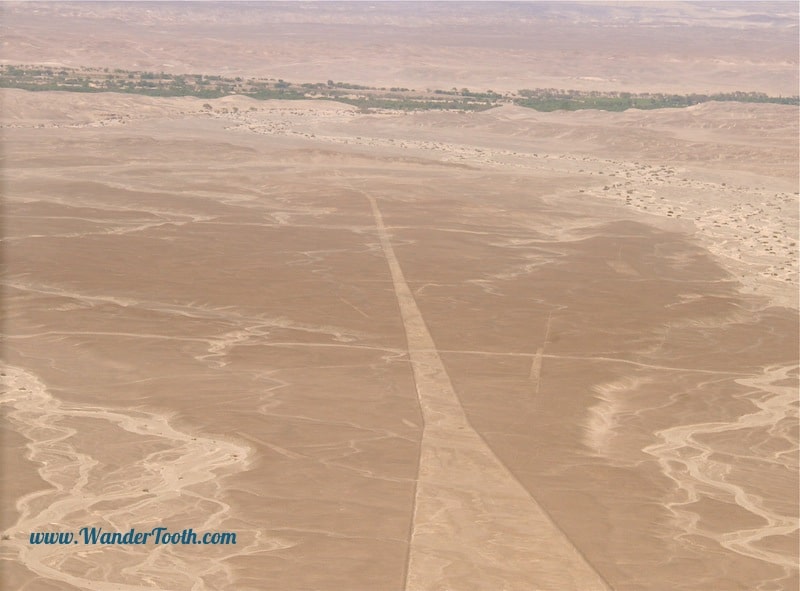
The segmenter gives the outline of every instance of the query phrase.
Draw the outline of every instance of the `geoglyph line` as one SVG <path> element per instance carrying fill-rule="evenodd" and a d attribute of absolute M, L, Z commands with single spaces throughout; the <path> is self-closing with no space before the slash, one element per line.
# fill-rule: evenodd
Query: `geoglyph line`
<path fill-rule="evenodd" d="M 548 316 L 546 324 L 545 334 L 542 342 L 542 346 L 537 349 L 536 353 L 532 359 L 529 378 L 534 387 L 534 394 L 538 395 L 540 390 L 541 382 L 541 373 L 543 357 L 545 348 L 548 342 L 552 319 L 552 311 Z"/>
<path fill-rule="evenodd" d="M 424 422 L 406 581 L 406 591 L 486 590 L 525 591 L 609 590 L 609 586 L 551 520 L 544 511 L 493 453 L 468 422 L 395 254 L 375 198 L 368 195 L 383 251 L 390 269 L 407 337 L 408 347 Z"/>

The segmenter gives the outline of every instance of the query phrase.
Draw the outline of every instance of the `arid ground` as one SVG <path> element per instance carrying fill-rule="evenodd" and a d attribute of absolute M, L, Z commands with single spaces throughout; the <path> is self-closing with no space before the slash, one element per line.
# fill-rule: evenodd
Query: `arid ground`
<path fill-rule="evenodd" d="M 175 98 L 2 89 L 3 264 L 2 588 L 12 590 L 540 591 L 795 591 L 798 582 L 798 107 L 788 105 L 713 102 L 682 109 L 541 113 L 512 104 L 481 112 L 368 112 L 334 101 Z M 797 94 L 797 5 L 792 3 L 636 4 L 315 4 L 5 3 L 1 62 L 274 76 L 295 80 L 507 90 L 540 87 L 671 92 L 750 91 Z M 120 532 L 158 528 L 236 532 L 236 545 L 34 545 L 31 532 L 75 532 L 85 526 Z"/>

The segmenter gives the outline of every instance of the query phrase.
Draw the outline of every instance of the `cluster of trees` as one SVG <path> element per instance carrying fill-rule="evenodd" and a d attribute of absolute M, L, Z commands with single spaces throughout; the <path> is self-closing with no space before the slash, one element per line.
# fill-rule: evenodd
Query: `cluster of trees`
<path fill-rule="evenodd" d="M 550 89 L 525 89 L 519 91 L 520 98 L 514 101 L 519 105 L 542 111 L 592 109 L 615 111 L 623 111 L 630 108 L 644 109 L 675 108 L 686 107 L 712 101 L 725 101 L 771 103 L 798 105 L 800 101 L 799 97 L 770 97 L 764 93 L 752 92 L 740 92 L 678 95 L 659 93 L 641 93 L 586 91 Z"/>
<path fill-rule="evenodd" d="M 411 91 L 404 87 L 378 88 L 329 80 L 325 83 L 312 83 L 294 84 L 284 80 L 228 78 L 216 75 L 188 74 L 180 75 L 161 72 L 133 72 L 117 69 L 109 73 L 108 69 L 90 69 L 53 71 L 27 67 L 8 66 L 0 70 L 0 86 L 20 88 L 28 90 L 56 90 L 78 92 L 117 92 L 141 94 L 152 96 L 191 96 L 207 99 L 238 94 L 261 100 L 274 99 L 292 100 L 310 98 L 326 98 L 352 104 L 365 109 L 423 110 L 442 109 L 476 110 L 489 108 L 495 105 L 482 95 L 463 97 L 453 100 L 410 95 Z"/>
<path fill-rule="evenodd" d="M 0 87 L 11 87 L 34 91 L 53 90 L 80 92 L 116 92 L 140 94 L 152 96 L 193 96 L 201 98 L 217 98 L 234 94 L 243 94 L 263 99 L 274 98 L 303 98 L 303 93 L 294 89 L 293 85 L 282 80 L 245 80 L 240 77 L 228 78 L 217 75 L 184 75 L 150 72 L 134 72 L 116 69 L 111 72 L 107 69 L 52 70 L 30 67 L 0 66 Z"/>
<path fill-rule="evenodd" d="M 411 111 L 416 110 L 444 110 L 477 111 L 486 110 L 498 105 L 494 103 L 459 100 L 432 100 L 421 97 L 395 98 L 386 98 L 365 96 L 356 98 L 348 97 L 339 97 L 334 100 L 357 106 L 364 110 L 379 109 Z"/>
<path fill-rule="evenodd" d="M 280 79 L 260 79 L 197 74 L 176 74 L 87 68 L 75 69 L 0 65 L 0 87 L 10 87 L 28 90 L 54 90 L 80 92 L 118 92 L 142 94 L 153 96 L 193 96 L 201 98 L 215 98 L 238 94 L 262 100 L 321 98 L 336 100 L 368 109 L 421 110 L 442 109 L 469 110 L 483 110 L 505 103 L 512 103 L 541 111 L 595 109 L 622 111 L 630 108 L 647 109 L 685 107 L 711 101 L 763 102 L 799 105 L 799 97 L 771 97 L 763 93 L 741 92 L 677 95 L 658 93 L 607 92 L 554 89 L 523 89 L 514 94 L 502 95 L 491 90 L 476 92 L 467 88 L 446 90 L 438 89 L 422 94 L 404 87 L 378 88 L 330 80 L 326 82 L 296 84 Z"/>

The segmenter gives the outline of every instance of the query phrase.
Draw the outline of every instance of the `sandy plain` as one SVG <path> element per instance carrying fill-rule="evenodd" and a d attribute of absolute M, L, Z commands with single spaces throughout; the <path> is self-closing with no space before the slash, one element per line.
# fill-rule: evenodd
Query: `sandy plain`
<path fill-rule="evenodd" d="M 2 525 L 3 586 L 10 589 L 319 590 L 788 590 L 798 588 L 798 242 L 797 108 L 712 102 L 683 110 L 543 113 L 507 106 L 480 113 L 367 113 L 333 102 L 173 99 L 3 90 L 4 407 Z M 29 531 L 76 530 L 87 524 L 122 531 L 131 527 L 236 531 L 237 546 L 181 547 L 31 546 Z M 87 44 L 82 59 L 95 59 L 98 45 Z"/>

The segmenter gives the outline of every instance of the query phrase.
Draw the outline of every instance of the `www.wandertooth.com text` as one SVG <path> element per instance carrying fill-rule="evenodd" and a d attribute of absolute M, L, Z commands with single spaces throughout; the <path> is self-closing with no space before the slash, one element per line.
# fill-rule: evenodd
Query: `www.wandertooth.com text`
<path fill-rule="evenodd" d="M 148 531 L 138 531 L 134 528 L 124 532 L 114 531 L 105 531 L 99 527 L 84 527 L 79 530 L 77 535 L 73 532 L 65 531 L 57 532 L 30 532 L 29 541 L 32 545 L 45 544 L 65 545 L 70 544 L 99 545 L 144 545 L 148 544 L 163 545 L 229 545 L 236 544 L 236 532 L 211 532 L 197 533 L 191 527 L 178 532 L 169 531 L 167 527 L 155 527 Z"/>

